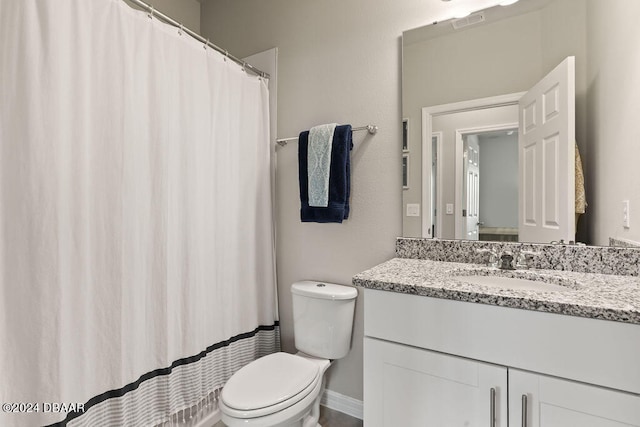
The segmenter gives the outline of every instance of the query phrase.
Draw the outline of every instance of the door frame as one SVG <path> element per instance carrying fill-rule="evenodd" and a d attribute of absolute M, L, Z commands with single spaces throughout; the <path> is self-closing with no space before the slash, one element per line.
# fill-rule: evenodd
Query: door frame
<path fill-rule="evenodd" d="M 514 122 L 491 125 L 468 128 L 460 128 L 455 130 L 455 200 L 456 208 L 454 209 L 455 223 L 455 239 L 464 239 L 464 219 L 460 207 L 464 206 L 463 191 L 464 180 L 462 175 L 464 166 L 463 163 L 463 138 L 465 135 L 512 129 L 518 130 L 518 121 Z"/>
<path fill-rule="evenodd" d="M 435 200 L 435 206 L 439 211 L 433 208 L 435 207 L 430 204 L 430 215 L 432 215 L 430 224 L 434 223 L 433 216 L 434 211 L 436 212 L 435 217 L 435 224 L 433 236 L 431 235 L 431 231 L 428 229 L 426 235 L 430 238 L 435 238 L 437 233 L 441 233 L 443 212 L 442 209 L 442 188 L 441 173 L 443 165 L 442 163 L 443 143 L 443 133 L 439 131 L 437 132 L 432 132 L 431 141 L 436 137 L 436 171 L 435 186 L 431 181 L 429 185 L 429 192 L 435 188 L 436 195 Z M 428 158 L 429 163 L 429 180 L 433 178 L 432 165 L 433 152 L 431 152 Z M 434 199 L 430 193 L 426 193 L 431 203 Z M 432 151 L 433 147 L 433 142 L 428 146 Z M 422 184 L 425 185 L 424 181 Z"/>
<path fill-rule="evenodd" d="M 439 238 L 442 230 L 442 206 L 437 206 L 439 212 L 435 235 L 431 237 L 430 232 L 433 221 L 430 190 L 432 185 L 431 178 L 431 162 L 432 156 L 431 141 L 433 130 L 432 121 L 433 117 L 449 114 L 470 111 L 499 107 L 517 105 L 520 99 L 526 92 L 517 92 L 508 94 L 439 105 L 422 108 L 422 193 L 421 197 L 422 209 L 422 229 L 421 233 L 423 238 Z M 438 199 L 437 203 L 441 204 L 442 167 L 438 167 L 437 183 L 438 187 L 437 193 Z M 460 238 L 461 228 L 456 213 L 455 230 L 456 239 Z M 461 185 L 458 199 L 456 194 L 454 213 L 461 207 Z M 462 170 L 456 165 L 456 174 Z M 458 193 L 458 187 L 456 183 L 456 193 Z M 456 163 L 460 161 L 461 166 L 461 160 L 457 158 Z"/>

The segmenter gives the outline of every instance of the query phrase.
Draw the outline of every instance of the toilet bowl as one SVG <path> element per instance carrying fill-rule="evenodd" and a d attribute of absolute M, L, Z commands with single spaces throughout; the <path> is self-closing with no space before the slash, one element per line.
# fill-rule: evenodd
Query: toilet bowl
<path fill-rule="evenodd" d="M 330 365 L 330 361 L 299 353 L 295 355 L 280 352 L 268 355 L 246 366 L 232 376 L 223 389 L 219 405 L 222 413 L 222 421 L 229 427 L 241 426 L 262 427 L 280 426 L 293 427 L 305 426 L 305 417 L 315 411 L 319 411 L 319 404 L 324 388 L 324 373 Z M 317 420 L 317 416 L 310 416 L 306 418 Z M 316 427 L 318 422 L 313 422 L 309 426 Z"/>
<path fill-rule="evenodd" d="M 351 287 L 312 281 L 303 281 L 292 284 L 291 290 L 293 295 L 294 339 L 299 352 L 295 354 L 281 352 L 262 357 L 246 365 L 233 375 L 223 388 L 219 404 L 223 422 L 230 427 L 242 426 L 257 427 L 322 427 L 318 423 L 320 402 L 324 389 L 324 375 L 333 360 L 344 357 L 349 352 L 357 290 Z"/>

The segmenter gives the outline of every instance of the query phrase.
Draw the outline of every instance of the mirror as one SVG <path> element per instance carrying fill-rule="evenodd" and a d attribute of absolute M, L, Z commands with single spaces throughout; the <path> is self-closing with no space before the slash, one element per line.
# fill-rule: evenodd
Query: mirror
<path fill-rule="evenodd" d="M 584 169 L 587 209 L 578 222 L 576 240 L 587 244 L 609 245 L 611 239 L 640 241 L 639 230 L 624 226 L 622 219 L 622 202 L 626 199 L 638 198 L 629 187 L 631 182 L 640 183 L 640 171 L 627 157 L 640 152 L 637 142 L 629 139 L 631 135 L 639 136 L 631 111 L 640 111 L 640 84 L 639 31 L 632 18 L 640 13 L 640 3 L 635 0 L 522 0 L 511 6 L 496 6 L 473 14 L 466 18 L 435 23 L 403 33 L 403 87 L 402 91 L 403 123 L 403 161 L 411 165 L 403 179 L 403 237 L 464 238 L 473 223 L 494 222 L 471 238 L 486 240 L 514 240 L 513 220 L 502 219 L 496 224 L 489 208 L 496 207 L 498 202 L 485 202 L 484 188 L 488 187 L 513 199 L 513 168 L 484 165 L 483 158 L 495 157 L 495 147 L 484 150 L 480 141 L 479 213 L 476 220 L 469 216 L 469 194 L 475 194 L 463 186 L 457 199 L 455 187 L 466 181 L 462 175 L 462 157 L 470 152 L 467 141 L 471 135 L 478 140 L 509 130 L 518 117 L 516 100 L 515 118 L 502 118 L 496 121 L 500 126 L 473 133 L 463 133 L 462 149 L 457 150 L 436 121 L 454 119 L 454 115 L 433 118 L 431 135 L 424 137 L 423 108 L 493 97 L 516 97 L 527 91 L 566 57 L 575 56 L 575 136 Z M 430 228 L 422 224 L 425 207 L 434 219 Z M 494 173 L 500 170 L 509 176 L 488 178 L 482 168 Z M 488 111 L 456 112 L 477 118 Z M 457 216 L 471 225 L 455 226 Z M 514 105 L 512 100 L 505 103 L 505 110 Z M 475 128 L 469 124 L 455 128 Z M 453 214 L 464 211 L 465 216 Z M 508 188 L 497 188 L 504 183 Z"/>

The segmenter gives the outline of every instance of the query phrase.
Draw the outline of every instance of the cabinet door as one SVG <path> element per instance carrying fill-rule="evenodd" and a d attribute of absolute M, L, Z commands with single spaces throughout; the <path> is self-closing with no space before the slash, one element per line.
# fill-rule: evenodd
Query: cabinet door
<path fill-rule="evenodd" d="M 600 387 L 513 369 L 509 369 L 509 427 L 564 427 L 569 426 L 592 427 L 617 427 L 640 426 L 640 395 L 631 394 Z M 521 397 L 526 395 L 526 413 L 523 419 L 525 402 Z"/>
<path fill-rule="evenodd" d="M 471 427 L 476 426 L 507 427 L 507 368 L 371 338 L 365 336 L 364 343 L 364 424 L 368 427 L 384 426 L 389 427 L 441 427 Z"/>

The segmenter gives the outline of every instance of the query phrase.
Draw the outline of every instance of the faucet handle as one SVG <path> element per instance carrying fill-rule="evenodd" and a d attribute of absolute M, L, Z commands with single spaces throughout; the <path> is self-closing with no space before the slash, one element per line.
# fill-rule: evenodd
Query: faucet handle
<path fill-rule="evenodd" d="M 513 254 L 508 250 L 505 250 L 500 257 L 500 263 L 499 268 L 505 270 L 515 270 L 513 262 L 514 258 Z"/>
<path fill-rule="evenodd" d="M 483 249 L 476 249 L 476 253 L 482 254 L 486 253 L 489 254 L 487 265 L 487 266 L 492 267 L 497 267 L 498 265 L 498 261 L 499 261 L 497 252 L 495 250 L 491 249 L 481 248 Z"/>
<path fill-rule="evenodd" d="M 538 252 L 529 251 L 525 250 L 521 250 L 518 256 L 516 263 L 516 267 L 519 268 L 529 269 L 534 258 L 538 257 L 541 254 Z"/>

